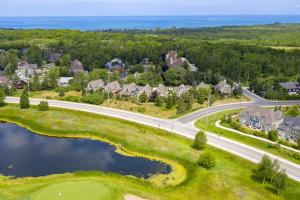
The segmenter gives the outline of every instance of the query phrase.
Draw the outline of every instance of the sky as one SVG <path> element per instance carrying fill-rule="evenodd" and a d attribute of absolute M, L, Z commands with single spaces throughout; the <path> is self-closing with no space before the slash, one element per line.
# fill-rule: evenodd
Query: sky
<path fill-rule="evenodd" d="M 162 16 L 171 15 L 296 15 L 300 15 L 300 0 L 0 0 L 0 16 L 149 16 L 158 15 Z"/>

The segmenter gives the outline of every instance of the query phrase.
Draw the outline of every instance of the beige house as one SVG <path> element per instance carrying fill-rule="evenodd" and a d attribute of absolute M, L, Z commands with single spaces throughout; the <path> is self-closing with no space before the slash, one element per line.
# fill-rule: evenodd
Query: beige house
<path fill-rule="evenodd" d="M 224 81 L 220 81 L 216 86 L 215 88 L 221 95 L 226 96 L 230 96 L 232 93 L 232 89 L 230 85 L 228 84 L 227 83 L 225 79 Z"/>
<path fill-rule="evenodd" d="M 144 93 L 149 97 L 151 96 L 153 92 L 153 88 L 148 84 L 145 86 L 140 86 L 138 92 L 138 96 Z"/>
<path fill-rule="evenodd" d="M 159 86 L 154 90 L 158 93 L 156 94 L 162 97 L 167 97 L 169 93 L 169 91 L 170 91 L 168 87 L 164 86 L 163 84 L 159 84 Z"/>
<path fill-rule="evenodd" d="M 121 91 L 122 89 L 122 88 L 119 82 L 117 81 L 112 82 L 108 83 L 104 89 L 106 92 L 117 93 Z"/>
<path fill-rule="evenodd" d="M 122 89 L 121 94 L 125 96 L 136 96 L 138 92 L 138 87 L 135 83 L 131 83 L 129 84 L 125 84 Z"/>
<path fill-rule="evenodd" d="M 268 132 L 272 130 L 276 130 L 279 126 L 284 120 L 284 116 L 282 112 L 280 111 L 274 111 L 272 110 L 259 107 L 248 107 L 245 111 L 241 112 L 240 115 L 239 119 L 240 123 L 248 126 L 254 129 L 258 129 L 265 132 Z"/>
<path fill-rule="evenodd" d="M 179 87 L 175 87 L 174 86 L 173 91 L 177 97 L 181 97 L 183 94 L 187 92 L 191 89 L 193 88 L 190 86 L 186 86 L 182 84 L 183 85 L 177 86 Z"/>
<path fill-rule="evenodd" d="M 105 83 L 101 80 L 103 79 L 97 79 L 99 80 L 94 80 L 89 82 L 86 89 L 88 91 L 96 91 L 100 89 L 104 89 L 105 87 Z"/>

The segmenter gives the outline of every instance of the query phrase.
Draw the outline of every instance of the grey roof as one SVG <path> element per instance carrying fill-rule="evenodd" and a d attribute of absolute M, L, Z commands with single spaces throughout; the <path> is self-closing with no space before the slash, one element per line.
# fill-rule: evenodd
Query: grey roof
<path fill-rule="evenodd" d="M 30 64 L 26 61 L 21 61 L 19 62 L 18 63 L 18 70 L 24 70 L 33 69 L 37 69 L 38 65 L 37 67 L 37 64 Z"/>
<path fill-rule="evenodd" d="M 182 84 L 183 85 L 177 86 L 179 87 L 174 87 L 173 89 L 174 93 L 178 96 L 180 96 L 186 92 L 188 92 L 191 88 L 192 90 L 192 86 L 186 86 Z"/>
<path fill-rule="evenodd" d="M 140 86 L 139 89 L 139 94 L 143 94 L 144 93 L 148 96 L 150 96 L 152 94 L 153 90 L 153 88 L 148 84 L 145 86 Z"/>
<path fill-rule="evenodd" d="M 120 83 L 117 81 L 113 81 L 115 82 L 111 82 L 106 85 L 105 90 L 111 92 L 116 93 L 122 90 Z"/>
<path fill-rule="evenodd" d="M 0 76 L 0 85 L 6 85 L 10 84 L 10 80 L 6 77 L 4 76 Z"/>
<path fill-rule="evenodd" d="M 169 88 L 168 88 L 165 86 L 161 84 L 158 84 L 160 85 L 156 88 L 156 92 L 161 95 L 164 96 L 166 96 L 169 92 Z"/>
<path fill-rule="evenodd" d="M 73 73 L 85 72 L 84 71 L 84 69 L 82 64 L 79 60 L 75 59 L 74 61 L 71 61 L 71 67 L 70 71 Z"/>
<path fill-rule="evenodd" d="M 136 94 L 138 90 L 138 86 L 134 83 L 129 83 L 131 84 L 125 84 L 122 89 L 122 94 L 125 95 L 134 95 Z"/>
<path fill-rule="evenodd" d="M 300 89 L 299 83 L 296 81 L 294 82 L 285 82 L 279 83 L 281 87 L 288 90 L 295 89 Z"/>
<path fill-rule="evenodd" d="M 206 89 L 210 88 L 210 85 L 209 84 L 205 84 L 203 81 L 197 86 L 198 90 L 200 88 L 208 88 Z"/>
<path fill-rule="evenodd" d="M 222 89 L 226 87 L 230 87 L 231 88 L 227 83 L 226 81 L 220 81 L 216 86 L 216 88 L 221 90 Z"/>
<path fill-rule="evenodd" d="M 106 63 L 105 67 L 108 69 L 113 71 L 114 70 L 120 70 L 124 68 L 125 66 L 125 65 L 122 60 L 118 58 L 114 58 L 114 59 L 107 63 Z"/>
<path fill-rule="evenodd" d="M 97 79 L 99 80 L 94 80 L 89 82 L 87 86 L 87 90 L 90 91 L 95 91 L 105 87 L 105 83 L 101 80 L 103 79 Z"/>
<path fill-rule="evenodd" d="M 249 114 L 253 116 L 255 116 L 260 117 L 265 119 L 267 123 L 271 124 L 280 120 L 284 118 L 283 114 L 282 112 L 278 110 L 279 111 L 275 111 L 268 109 L 267 109 L 260 107 L 252 106 L 254 107 L 248 107 L 244 112 L 243 110 L 242 115 Z"/>
<path fill-rule="evenodd" d="M 296 134 L 300 136 L 300 117 L 286 117 L 284 120 L 284 122 L 280 124 L 278 129 L 280 130 L 289 131 L 292 129 Z"/>

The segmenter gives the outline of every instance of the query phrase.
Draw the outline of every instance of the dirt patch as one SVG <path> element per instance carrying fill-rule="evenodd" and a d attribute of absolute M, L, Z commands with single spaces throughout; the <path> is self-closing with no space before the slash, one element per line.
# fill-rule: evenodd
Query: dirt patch
<path fill-rule="evenodd" d="M 124 197 L 124 200 L 148 200 L 134 195 L 128 194 L 127 193 Z"/>

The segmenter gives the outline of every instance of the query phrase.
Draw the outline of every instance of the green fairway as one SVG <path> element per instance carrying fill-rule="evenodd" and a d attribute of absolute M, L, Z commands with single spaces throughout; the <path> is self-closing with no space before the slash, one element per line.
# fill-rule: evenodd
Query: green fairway
<path fill-rule="evenodd" d="M 83 200 L 103 199 L 122 200 L 125 194 L 133 194 L 151 200 L 204 200 L 208 199 L 219 200 L 235 200 L 239 199 L 256 200 L 277 200 L 281 199 L 296 200 L 300 199 L 300 184 L 292 180 L 288 180 L 289 187 L 278 196 L 274 192 L 269 184 L 264 185 L 254 180 L 252 175 L 256 165 L 250 162 L 218 149 L 208 146 L 202 151 L 197 151 L 191 148 L 193 141 L 170 133 L 165 131 L 125 121 L 83 112 L 52 108 L 46 112 L 40 112 L 34 107 L 28 110 L 20 110 L 17 105 L 8 105 L 0 109 L 0 120 L 13 122 L 39 133 L 51 136 L 70 137 L 84 137 L 102 140 L 116 144 L 124 150 L 149 157 L 153 157 L 177 163 L 177 166 L 184 166 L 185 171 L 181 168 L 176 170 L 175 176 L 157 178 L 155 183 L 131 177 L 111 173 L 93 172 L 81 172 L 36 178 L 8 179 L 0 176 L 0 200 L 49 200 L 53 198 L 59 200 L 57 195 L 60 191 L 65 199 L 80 199 L 80 194 L 87 194 Z M 197 167 L 196 163 L 201 153 L 209 153 L 216 158 L 216 166 L 210 170 Z"/>
<path fill-rule="evenodd" d="M 101 200 L 116 199 L 116 195 L 117 195 L 114 190 L 114 189 L 108 186 L 103 183 L 98 183 L 90 181 L 79 181 L 77 182 L 67 182 L 51 185 L 44 188 L 43 188 L 34 194 L 32 196 L 32 200 L 81 200 L 85 199 L 94 200 Z"/>

